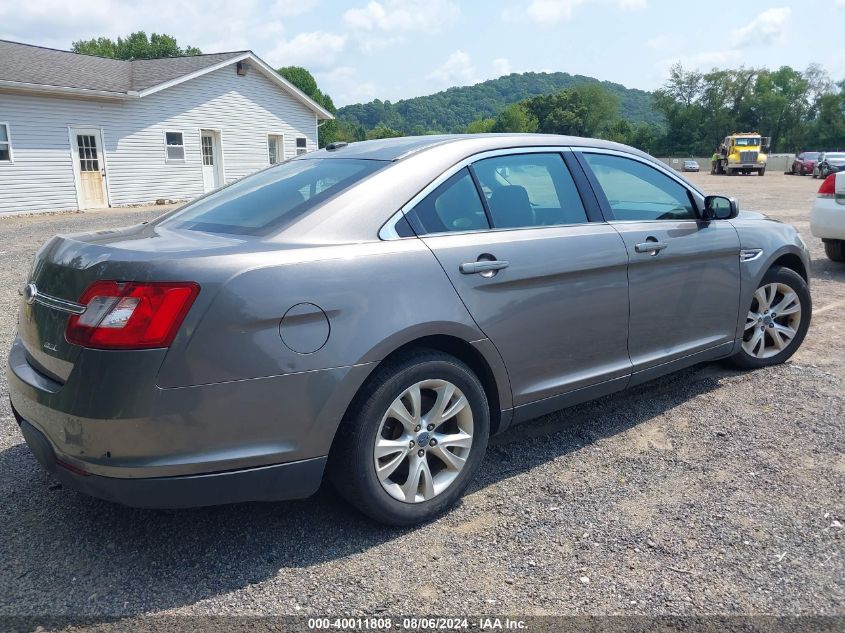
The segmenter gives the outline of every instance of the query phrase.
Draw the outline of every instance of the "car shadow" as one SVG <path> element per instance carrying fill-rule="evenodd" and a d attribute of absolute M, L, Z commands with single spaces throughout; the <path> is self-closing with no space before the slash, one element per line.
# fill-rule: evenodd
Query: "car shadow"
<path fill-rule="evenodd" d="M 811 259 L 811 283 L 813 279 L 831 278 L 836 280 L 845 279 L 845 263 L 833 261 L 823 256 Z"/>
<path fill-rule="evenodd" d="M 303 568 L 363 552 L 405 534 L 409 529 L 388 528 L 371 522 L 346 504 L 326 485 L 311 499 L 284 503 L 256 503 L 176 511 L 156 511 L 132 509 L 90 498 L 63 488 L 40 468 L 23 443 L 0 452 L 0 491 L 2 495 L 0 562 L 0 615 L 54 616 L 62 614 L 86 617 L 86 621 L 105 621 L 188 605 L 275 577 L 281 570 Z M 694 367 L 634 389 L 526 422 L 492 439 L 489 452 L 469 493 L 488 487 L 604 438 L 619 434 L 718 387 L 733 371 L 717 363 Z"/>

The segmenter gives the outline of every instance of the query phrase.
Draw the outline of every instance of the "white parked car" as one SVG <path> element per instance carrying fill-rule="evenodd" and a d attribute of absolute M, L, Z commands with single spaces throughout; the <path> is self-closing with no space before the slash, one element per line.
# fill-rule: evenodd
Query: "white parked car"
<path fill-rule="evenodd" d="M 811 232 L 814 237 L 821 238 L 825 245 L 825 250 L 829 259 L 839 262 L 845 262 L 845 172 L 830 174 L 823 182 L 819 190 L 811 212 Z"/>

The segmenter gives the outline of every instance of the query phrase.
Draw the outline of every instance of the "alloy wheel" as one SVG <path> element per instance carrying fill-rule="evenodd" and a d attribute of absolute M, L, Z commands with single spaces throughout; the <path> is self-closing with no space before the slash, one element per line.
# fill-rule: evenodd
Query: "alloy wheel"
<path fill-rule="evenodd" d="M 746 321 L 742 346 L 744 351 L 751 356 L 760 359 L 772 357 L 787 349 L 796 336 L 801 322 L 802 310 L 801 302 L 795 290 L 785 283 L 776 282 L 762 285 L 756 291 Z"/>
<path fill-rule="evenodd" d="M 409 503 L 418 503 L 430 500 L 450 487 L 464 468 L 473 444 L 473 414 L 468 400 L 458 387 L 449 381 L 438 379 L 431 379 L 418 382 L 405 389 L 392 403 L 382 418 L 375 440 L 373 455 L 376 474 L 383 489 L 395 499 Z"/>

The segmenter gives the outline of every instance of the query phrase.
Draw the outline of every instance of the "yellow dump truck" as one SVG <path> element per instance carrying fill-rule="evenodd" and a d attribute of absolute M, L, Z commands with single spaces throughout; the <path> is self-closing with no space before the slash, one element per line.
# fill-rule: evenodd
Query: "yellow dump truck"
<path fill-rule="evenodd" d="M 765 174 L 767 162 L 767 152 L 769 151 L 770 139 L 754 132 L 746 132 L 742 133 L 735 133 L 726 137 L 717 151 L 717 156 L 714 155 L 714 174 L 732 175 L 758 173 L 761 177 Z"/>

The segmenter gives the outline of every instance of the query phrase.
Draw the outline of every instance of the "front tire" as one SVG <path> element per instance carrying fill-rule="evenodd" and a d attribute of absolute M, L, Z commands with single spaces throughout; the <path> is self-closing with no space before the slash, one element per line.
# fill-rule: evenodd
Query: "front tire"
<path fill-rule="evenodd" d="M 338 430 L 330 456 L 328 474 L 330 481 L 350 504 L 378 522 L 395 526 L 408 526 L 431 520 L 451 507 L 464 492 L 482 462 L 490 433 L 489 405 L 482 384 L 469 367 L 455 357 L 433 350 L 420 350 L 399 359 L 385 363 L 376 370 L 354 402 Z"/>
<path fill-rule="evenodd" d="M 795 353 L 805 338 L 810 322 L 812 310 L 811 296 L 806 281 L 792 269 L 775 265 L 766 272 L 755 292 L 748 310 L 741 348 L 731 359 L 736 366 L 743 369 L 755 369 L 783 363 Z"/>
<path fill-rule="evenodd" d="M 845 262 L 845 241 L 841 240 L 831 240 L 824 242 L 826 256 L 831 260 L 835 262 Z"/>

